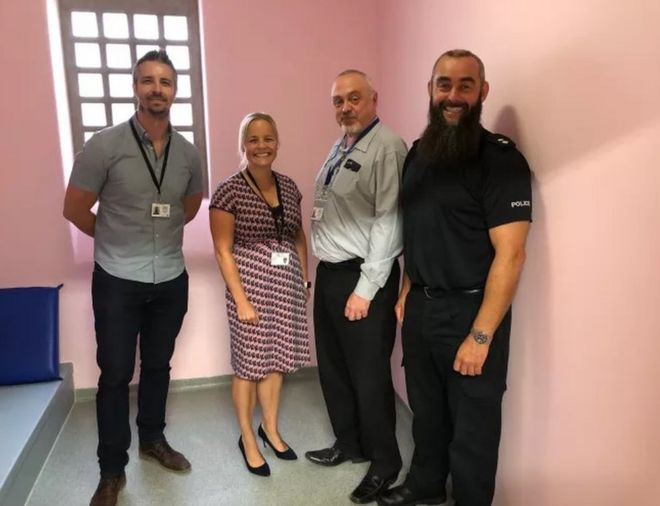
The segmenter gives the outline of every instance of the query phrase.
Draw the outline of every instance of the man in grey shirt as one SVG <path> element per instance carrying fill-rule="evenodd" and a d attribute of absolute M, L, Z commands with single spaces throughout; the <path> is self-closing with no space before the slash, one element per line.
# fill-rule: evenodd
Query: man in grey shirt
<path fill-rule="evenodd" d="M 356 462 L 370 460 L 371 464 L 365 477 L 350 495 L 352 501 L 358 503 L 372 502 L 396 478 L 401 467 L 401 459 L 395 435 L 395 408 L 390 366 L 396 324 L 394 311 L 399 283 L 400 270 L 396 259 L 402 249 L 402 227 L 398 204 L 401 169 L 407 151 L 403 140 L 381 124 L 376 112 L 377 94 L 366 75 L 359 70 L 347 70 L 338 75 L 331 90 L 337 121 L 345 134 L 335 143 L 317 177 L 312 222 L 312 247 L 320 262 L 317 269 L 314 309 L 315 335 L 321 385 L 336 440 L 332 447 L 305 453 L 308 459 L 320 465 L 333 466 L 349 460 Z"/>
<path fill-rule="evenodd" d="M 176 93 L 176 72 L 165 51 L 151 51 L 138 60 L 133 70 L 134 92 L 138 102 L 138 111 L 130 120 L 96 133 L 76 157 L 64 204 L 64 217 L 94 240 L 95 266 L 91 283 L 97 345 L 97 362 L 101 371 L 97 392 L 98 451 L 101 479 L 90 506 L 113 506 L 125 481 L 124 469 L 127 463 L 130 440 L 128 385 L 133 375 L 138 337 L 141 361 L 137 419 L 141 456 L 154 459 L 167 469 L 186 472 L 192 466 L 184 456 L 170 447 L 164 436 L 166 399 L 168 393 L 170 364 L 175 342 L 187 310 L 188 282 L 182 251 L 183 226 L 195 217 L 202 200 L 201 164 L 198 150 L 170 126 L 169 112 Z M 98 200 L 98 214 L 90 210 Z"/>

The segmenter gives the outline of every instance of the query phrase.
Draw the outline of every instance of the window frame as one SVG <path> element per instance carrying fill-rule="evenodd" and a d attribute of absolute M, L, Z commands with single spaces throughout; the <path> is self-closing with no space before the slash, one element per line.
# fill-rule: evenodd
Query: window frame
<path fill-rule="evenodd" d="M 195 145 L 199 150 L 203 167 L 203 193 L 206 198 L 209 193 L 209 176 L 208 171 L 201 56 L 201 35 L 197 0 L 58 0 L 58 5 L 65 77 L 71 124 L 72 141 L 74 153 L 78 152 L 83 148 L 85 132 L 96 131 L 112 125 L 111 103 L 129 103 L 136 107 L 137 103 L 134 97 L 110 97 L 109 74 L 130 73 L 130 69 L 114 69 L 107 66 L 105 45 L 118 43 L 129 45 L 132 65 L 141 55 L 136 55 L 136 45 L 173 46 L 188 46 L 190 61 L 189 69 L 181 70 L 177 69 L 178 74 L 190 75 L 191 98 L 176 98 L 174 103 L 190 103 L 192 108 L 193 123 L 191 128 L 182 128 L 183 131 L 192 131 Z M 102 13 L 123 13 L 129 16 L 128 39 L 109 39 L 104 36 L 103 29 Z M 82 69 L 76 66 L 75 47 L 76 42 L 90 42 L 99 44 L 101 66 L 97 68 Z M 79 37 L 73 35 L 71 16 L 72 11 L 91 12 L 96 13 L 98 37 Z M 137 39 L 134 34 L 132 18 L 134 14 L 156 15 L 158 19 L 159 39 Z M 88 73 L 101 74 L 104 90 L 104 97 L 81 97 L 78 88 L 78 73 Z M 188 41 L 165 40 L 163 16 L 180 16 L 186 16 L 188 27 Z M 81 107 L 85 102 L 104 103 L 107 121 L 105 127 L 83 127 Z"/>

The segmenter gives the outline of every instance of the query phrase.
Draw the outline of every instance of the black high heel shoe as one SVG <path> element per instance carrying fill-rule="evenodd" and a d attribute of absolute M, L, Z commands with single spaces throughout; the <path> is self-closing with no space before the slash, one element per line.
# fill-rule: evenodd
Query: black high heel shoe
<path fill-rule="evenodd" d="M 258 429 L 258 434 L 262 440 L 265 448 L 267 444 L 274 452 L 279 459 L 286 460 L 296 460 L 297 456 L 294 450 L 289 446 L 287 450 L 283 451 L 277 450 L 268 438 L 261 424 Z"/>
<path fill-rule="evenodd" d="M 249 471 L 250 472 L 256 475 L 266 477 L 270 475 L 270 468 L 267 462 L 265 462 L 260 466 L 256 467 L 252 467 L 248 462 L 248 461 L 242 439 L 242 436 L 240 436 L 238 442 L 238 446 L 241 452 L 244 459 L 246 465 Z"/>

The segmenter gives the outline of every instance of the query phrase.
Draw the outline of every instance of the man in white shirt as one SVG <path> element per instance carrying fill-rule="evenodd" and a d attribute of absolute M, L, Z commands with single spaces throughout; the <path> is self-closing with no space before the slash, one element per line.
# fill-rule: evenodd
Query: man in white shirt
<path fill-rule="evenodd" d="M 356 462 L 370 460 L 371 464 L 366 476 L 350 495 L 352 502 L 370 503 L 395 480 L 401 467 L 401 459 L 395 435 L 395 412 L 390 360 L 395 337 L 396 322 L 394 313 L 400 274 L 397 258 L 402 249 L 402 227 L 398 201 L 402 165 L 407 152 L 404 140 L 381 124 L 376 112 L 377 94 L 366 74 L 357 70 L 346 70 L 337 76 L 332 89 L 332 98 L 337 120 L 344 134 L 335 144 L 317 176 L 312 224 L 312 247 L 320 262 L 317 269 L 314 309 L 315 335 L 321 385 L 336 440 L 332 447 L 305 453 L 308 459 L 320 465 L 333 466 L 349 460 Z"/>

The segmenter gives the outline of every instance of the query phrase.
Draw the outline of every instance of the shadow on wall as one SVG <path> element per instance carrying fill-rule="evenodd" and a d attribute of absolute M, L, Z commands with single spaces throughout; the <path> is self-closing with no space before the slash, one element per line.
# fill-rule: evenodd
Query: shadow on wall
<path fill-rule="evenodd" d="M 551 451 L 546 442 L 551 429 L 551 407 L 554 403 L 552 396 L 552 378 L 546 371 L 555 370 L 551 361 L 553 356 L 550 336 L 555 335 L 552 326 L 553 318 L 545 301 L 552 290 L 553 277 L 548 275 L 552 253 L 548 240 L 547 211 L 534 166 L 529 163 L 532 172 L 533 218 L 527 245 L 527 258 L 514 303 L 508 380 L 509 388 L 503 413 L 502 455 L 508 462 L 515 463 L 524 462 L 530 450 L 539 462 L 545 462 Z M 494 130 L 512 138 L 521 152 L 525 154 L 526 146 L 518 144 L 520 137 L 518 116 L 514 107 L 507 105 L 500 110 L 494 123 Z M 498 487 L 497 500 L 498 504 L 517 504 L 520 497 L 506 497 L 513 487 Z M 534 499 L 539 506 L 547 503 L 532 490 L 524 490 L 523 495 Z M 530 438 L 526 431 L 530 426 L 534 426 L 534 437 Z M 534 441 L 534 449 L 525 446 L 530 440 Z M 508 480 L 513 478 L 502 475 L 500 479 Z M 544 392 L 550 395 L 538 396 L 537 392 Z M 502 471 L 507 472 L 509 466 L 503 466 Z"/>
<path fill-rule="evenodd" d="M 513 139 L 520 151 L 524 154 L 525 150 L 518 140 L 520 138 L 519 131 L 519 122 L 518 117 L 513 106 L 509 105 L 505 105 L 497 114 L 493 127 L 495 132 L 503 134 Z"/>

